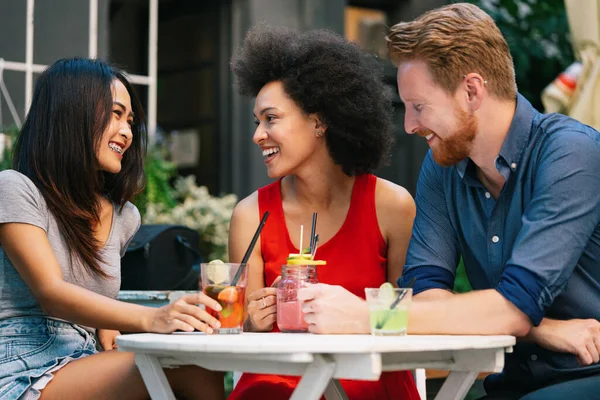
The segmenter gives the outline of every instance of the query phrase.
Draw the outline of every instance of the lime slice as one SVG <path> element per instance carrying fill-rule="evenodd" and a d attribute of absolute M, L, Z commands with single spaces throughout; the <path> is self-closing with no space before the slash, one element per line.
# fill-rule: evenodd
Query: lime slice
<path fill-rule="evenodd" d="M 387 282 L 385 282 L 380 286 L 379 291 L 379 299 L 381 302 L 388 303 L 389 301 L 390 305 L 394 300 L 395 295 L 394 291 L 394 287 L 391 283 Z"/>
<path fill-rule="evenodd" d="M 228 266 L 224 265 L 223 261 L 219 260 L 212 260 L 205 266 L 206 274 L 210 281 L 214 284 L 220 284 L 224 282 L 229 279 L 229 270 Z"/>

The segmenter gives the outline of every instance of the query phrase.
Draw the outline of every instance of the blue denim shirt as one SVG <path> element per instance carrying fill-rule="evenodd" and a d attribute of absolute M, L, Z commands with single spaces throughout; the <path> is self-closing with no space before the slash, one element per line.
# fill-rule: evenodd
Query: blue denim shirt
<path fill-rule="evenodd" d="M 436 288 L 452 290 L 457 263 L 462 255 L 469 280 L 475 290 L 494 288 L 529 317 L 535 326 L 545 317 L 556 319 L 591 318 L 600 319 L 600 132 L 560 114 L 545 115 L 536 111 L 526 99 L 518 94 L 515 114 L 507 136 L 495 163 L 497 169 L 507 180 L 496 201 L 476 177 L 474 164 L 469 158 L 452 167 L 446 168 L 436 165 L 429 151 L 423 163 L 418 183 L 416 196 L 417 212 L 404 270 L 398 284 L 402 286 L 415 276 L 414 294 Z M 574 356 L 547 351 L 533 344 L 518 343 L 512 354 L 507 354 L 504 373 L 499 379 L 503 386 L 512 385 L 528 391 L 553 382 L 600 372 L 600 364 L 580 368 Z M 485 134 L 485 122 L 482 123 L 481 135 Z"/>

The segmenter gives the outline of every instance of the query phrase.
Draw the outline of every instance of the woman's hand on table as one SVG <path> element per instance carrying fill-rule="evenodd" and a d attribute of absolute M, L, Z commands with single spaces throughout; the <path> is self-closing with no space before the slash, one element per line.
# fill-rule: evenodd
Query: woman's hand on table
<path fill-rule="evenodd" d="M 370 333 L 369 316 L 368 308 L 366 302 L 340 286 L 327 285 L 319 283 L 298 290 L 298 297 L 301 302 L 305 320 L 308 324 L 310 333 L 333 334 L 355 334 Z"/>
<path fill-rule="evenodd" d="M 255 291 L 248 296 L 247 310 L 248 316 L 246 320 L 245 327 L 248 331 L 261 332 L 271 331 L 276 320 L 277 316 L 277 291 L 276 286 L 280 279 L 281 278 L 277 278 L 270 287 L 262 288 Z"/>
<path fill-rule="evenodd" d="M 152 309 L 152 312 L 148 331 L 158 333 L 171 333 L 177 330 L 189 332 L 196 330 L 207 333 L 212 333 L 214 328 L 220 327 L 219 321 L 205 310 L 197 306 L 201 304 L 216 311 L 221 311 L 221 305 L 215 300 L 202 293 L 192 294 L 184 295 L 174 302 L 168 305 L 158 308 Z"/>

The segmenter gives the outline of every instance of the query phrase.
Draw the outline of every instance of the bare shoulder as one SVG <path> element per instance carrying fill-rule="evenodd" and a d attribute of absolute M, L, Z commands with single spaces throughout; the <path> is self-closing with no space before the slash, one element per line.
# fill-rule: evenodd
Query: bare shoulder
<path fill-rule="evenodd" d="M 407 244 L 412 230 L 413 223 L 416 213 L 416 207 L 412 195 L 403 187 L 381 178 L 377 178 L 375 197 L 375 204 L 378 223 L 382 234 L 388 243 L 398 241 Z"/>
<path fill-rule="evenodd" d="M 259 215 L 258 196 L 258 192 L 255 192 L 243 199 L 235 206 L 231 220 L 229 234 L 229 260 L 233 262 L 239 262 L 243 257 L 258 225 L 260 221 Z M 250 261 L 253 266 L 252 270 L 258 272 L 262 275 L 262 264 L 260 238 L 254 247 Z"/>
<path fill-rule="evenodd" d="M 241 229 L 245 229 L 245 227 L 253 226 L 254 227 L 258 226 L 260 220 L 259 217 L 258 192 L 256 191 L 238 202 L 233 211 L 230 223 L 230 230 L 234 231 Z"/>
<path fill-rule="evenodd" d="M 248 222 L 252 220 L 258 220 L 258 191 L 256 191 L 251 194 L 238 202 L 234 209 L 232 218 L 243 220 L 244 222 Z"/>
<path fill-rule="evenodd" d="M 410 193 L 403 187 L 382 178 L 377 178 L 375 197 L 376 207 L 378 215 L 406 217 L 414 217 L 416 210 L 414 199 Z"/>

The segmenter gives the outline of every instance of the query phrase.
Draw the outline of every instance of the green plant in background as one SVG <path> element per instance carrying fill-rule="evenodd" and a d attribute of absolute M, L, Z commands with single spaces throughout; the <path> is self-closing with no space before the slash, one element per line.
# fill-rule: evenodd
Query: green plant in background
<path fill-rule="evenodd" d="M 483 8 L 495 21 L 508 43 L 515 65 L 516 79 L 519 91 L 523 95 L 539 110 L 544 110 L 541 101 L 541 92 L 560 73 L 570 65 L 574 59 L 564 0 L 467 0 Z"/>
<path fill-rule="evenodd" d="M 4 146 L 2 151 L 0 155 L 0 170 L 12 169 L 12 162 L 13 158 L 12 149 L 13 145 L 15 142 L 19 132 L 18 128 L 15 126 L 10 126 L 8 127 L 0 127 L 0 131 L 3 135 L 3 138 L 2 138 Z"/>
<path fill-rule="evenodd" d="M 162 147 L 154 145 L 150 147 L 146 156 L 144 167 L 146 178 L 146 184 L 143 191 L 136 197 L 134 202 L 143 217 L 146 214 L 148 206 L 151 204 L 160 206 L 164 213 L 172 209 L 176 206 L 175 195 L 175 190 L 170 184 L 171 180 L 176 176 L 176 167 L 174 163 L 166 161 L 166 152 Z"/>
<path fill-rule="evenodd" d="M 468 279 L 465 268 L 462 258 L 461 259 L 458 266 L 456 272 L 454 286 L 453 291 L 457 293 L 463 293 L 471 291 L 472 287 Z"/>
<path fill-rule="evenodd" d="M 145 162 L 146 185 L 142 193 L 136 197 L 134 202 L 140 212 L 143 224 L 170 224 L 183 225 L 198 231 L 200 235 L 200 241 L 199 245 L 201 253 L 206 259 L 220 259 L 226 261 L 228 257 L 227 252 L 229 225 L 233 209 L 237 202 L 237 197 L 231 194 L 220 197 L 210 195 L 207 188 L 203 186 L 197 186 L 194 176 L 182 177 L 178 175 L 175 164 L 167 160 L 168 154 L 166 146 L 157 144 L 150 147 Z"/>
<path fill-rule="evenodd" d="M 148 202 L 142 218 L 143 223 L 148 224 L 152 223 L 159 224 L 181 224 L 196 230 L 200 233 L 200 249 L 203 255 L 209 259 L 216 259 L 227 260 L 227 250 L 230 219 L 237 201 L 237 195 L 229 194 L 219 197 L 210 195 L 206 187 L 196 185 L 194 176 L 176 178 L 172 195 L 176 204 L 173 208 L 163 203 L 153 202 Z"/>

